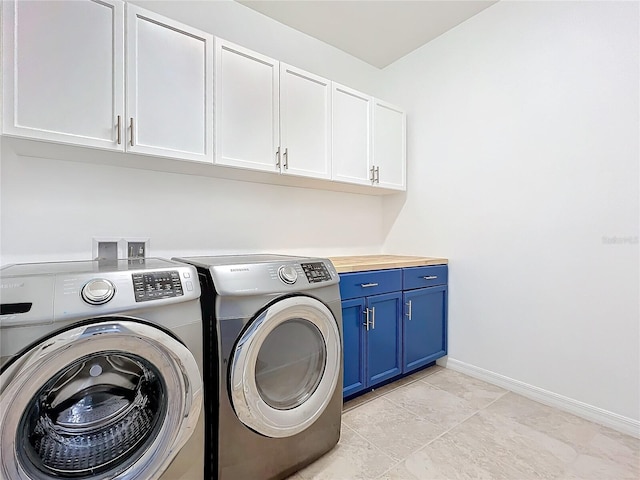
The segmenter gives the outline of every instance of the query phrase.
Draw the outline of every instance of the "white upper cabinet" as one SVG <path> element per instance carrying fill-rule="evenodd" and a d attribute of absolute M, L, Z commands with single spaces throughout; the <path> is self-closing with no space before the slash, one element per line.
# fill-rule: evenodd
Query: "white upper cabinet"
<path fill-rule="evenodd" d="M 372 108 L 374 99 L 372 97 L 333 82 L 332 104 L 332 180 L 368 185 L 372 184 L 371 144 L 372 140 Z"/>
<path fill-rule="evenodd" d="M 3 134 L 182 159 L 213 162 L 213 36 L 129 4 L 126 5 L 126 41 L 125 36 L 125 4 L 119 0 L 29 1 L 3 2 Z"/>
<path fill-rule="evenodd" d="M 216 121 L 216 164 L 294 175 L 327 179 L 331 178 L 330 124 L 331 92 L 330 81 L 226 41 L 216 38 L 216 74 L 215 91 Z"/>
<path fill-rule="evenodd" d="M 215 92 L 216 121 L 215 126 L 216 164 L 274 172 L 279 171 L 278 159 L 279 141 L 279 62 L 226 41 L 216 38 L 216 69 Z"/>
<path fill-rule="evenodd" d="M 11 136 L 234 167 L 279 174 L 370 186 L 356 190 L 372 193 L 406 189 L 406 120 L 403 110 L 365 94 L 206 33 L 121 0 L 1 0 L 2 81 L 1 134 Z M 274 183 L 295 184 L 292 180 L 281 178 Z M 300 186 L 322 184 L 299 180 Z M 215 169 L 225 176 L 228 170 Z"/>
<path fill-rule="evenodd" d="M 373 145 L 374 183 L 381 187 L 399 190 L 406 190 L 406 114 L 397 107 L 375 99 L 373 115 L 374 120 Z"/>
<path fill-rule="evenodd" d="M 288 174 L 327 179 L 331 178 L 331 116 L 331 82 L 325 79 L 286 64 L 280 63 L 280 97 L 281 171 Z"/>
<path fill-rule="evenodd" d="M 2 1 L 3 51 L 3 117 L 2 132 L 6 134 L 102 148 L 123 149 L 122 142 L 118 145 L 118 115 L 124 121 L 124 44 L 123 19 L 124 5 L 120 0 L 94 1 Z"/>
<path fill-rule="evenodd" d="M 199 161 L 213 162 L 213 36 L 135 6 L 127 4 L 127 96 L 126 147 L 127 151 Z"/>

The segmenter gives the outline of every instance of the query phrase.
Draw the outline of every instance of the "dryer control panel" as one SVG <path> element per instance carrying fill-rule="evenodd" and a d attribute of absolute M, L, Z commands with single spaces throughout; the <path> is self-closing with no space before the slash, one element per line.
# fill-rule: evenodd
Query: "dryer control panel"
<path fill-rule="evenodd" d="M 339 284 L 339 276 L 329 259 L 310 257 L 298 257 L 271 255 L 257 255 L 233 256 L 215 257 L 191 257 L 182 260 L 209 271 L 216 291 L 219 296 L 267 295 L 306 292 Z"/>

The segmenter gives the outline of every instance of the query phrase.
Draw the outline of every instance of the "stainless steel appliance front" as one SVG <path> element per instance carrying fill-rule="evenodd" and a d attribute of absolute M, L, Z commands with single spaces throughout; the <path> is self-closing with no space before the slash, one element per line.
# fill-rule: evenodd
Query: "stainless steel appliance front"
<path fill-rule="evenodd" d="M 89 262 L 11 266 L 1 269 L 3 292 L 0 320 L 3 362 L 0 377 L 0 479 L 150 479 L 203 478 L 204 446 L 202 442 L 204 423 L 202 412 L 202 326 L 198 302 L 200 287 L 187 279 L 196 277 L 195 270 L 179 264 L 150 259 L 148 264 L 102 266 Z M 190 448 L 182 450 L 188 441 Z"/>
<path fill-rule="evenodd" d="M 219 403 L 215 419 L 209 423 L 213 449 L 211 457 L 218 462 L 217 478 L 224 480 L 261 480 L 285 478 L 337 445 L 340 433 L 342 404 L 342 322 L 338 275 L 330 261 L 325 259 L 271 255 L 243 256 L 197 257 L 178 259 L 198 267 L 203 289 L 202 302 L 206 325 L 210 325 L 215 355 L 207 359 L 217 378 L 215 391 L 209 391 L 209 400 Z"/>

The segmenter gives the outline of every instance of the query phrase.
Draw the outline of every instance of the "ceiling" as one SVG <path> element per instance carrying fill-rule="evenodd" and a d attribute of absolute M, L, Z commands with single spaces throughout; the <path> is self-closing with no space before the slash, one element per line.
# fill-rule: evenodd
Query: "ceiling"
<path fill-rule="evenodd" d="M 242 4 L 293 28 L 334 46 L 378 68 L 383 68 L 488 7 L 498 1 L 470 0 L 283 0 L 237 0 Z"/>

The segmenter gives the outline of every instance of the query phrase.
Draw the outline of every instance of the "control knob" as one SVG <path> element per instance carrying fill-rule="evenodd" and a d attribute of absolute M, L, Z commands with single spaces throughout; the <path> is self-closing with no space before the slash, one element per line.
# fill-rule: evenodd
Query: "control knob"
<path fill-rule="evenodd" d="M 278 275 L 280 279 L 283 283 L 291 285 L 295 283 L 297 279 L 298 275 L 294 267 L 292 266 L 281 266 L 278 270 Z"/>
<path fill-rule="evenodd" d="M 82 299 L 86 302 L 93 305 L 100 305 L 109 302 L 113 297 L 115 293 L 115 286 L 109 280 L 103 279 L 93 279 L 86 283 L 82 289 L 81 294 Z"/>

